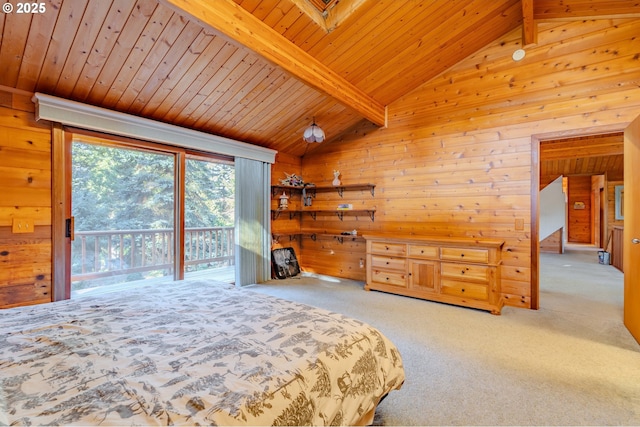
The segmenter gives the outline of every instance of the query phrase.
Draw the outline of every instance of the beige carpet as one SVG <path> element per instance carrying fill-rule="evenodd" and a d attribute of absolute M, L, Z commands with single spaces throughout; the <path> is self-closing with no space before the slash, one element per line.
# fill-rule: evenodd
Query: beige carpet
<path fill-rule="evenodd" d="M 374 325 L 397 344 L 403 357 L 407 378 L 402 390 L 391 393 L 379 406 L 375 423 L 382 425 L 640 425 L 640 347 L 622 324 L 623 274 L 611 266 L 598 264 L 596 249 L 570 250 L 564 255 L 541 255 L 541 309 L 537 311 L 505 307 L 500 317 L 479 311 L 377 292 L 365 292 L 361 282 L 319 276 L 313 277 L 304 276 L 252 286 L 253 290 L 347 314 Z"/>

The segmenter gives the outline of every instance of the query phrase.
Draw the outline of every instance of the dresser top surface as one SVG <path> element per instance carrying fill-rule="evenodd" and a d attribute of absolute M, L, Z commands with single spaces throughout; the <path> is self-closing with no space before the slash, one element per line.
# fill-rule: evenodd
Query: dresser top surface
<path fill-rule="evenodd" d="M 495 248 L 501 248 L 505 241 L 498 239 L 472 238 L 466 237 L 456 237 L 438 236 L 398 234 L 371 233 L 373 234 L 363 234 L 362 237 L 368 241 L 382 241 L 390 243 L 431 244 L 441 246 L 469 246 Z"/>

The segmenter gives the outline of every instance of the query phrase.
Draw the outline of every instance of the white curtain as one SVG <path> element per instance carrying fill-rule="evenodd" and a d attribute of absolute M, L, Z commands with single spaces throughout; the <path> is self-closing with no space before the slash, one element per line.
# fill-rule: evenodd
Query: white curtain
<path fill-rule="evenodd" d="M 235 158 L 235 195 L 236 199 L 235 210 L 235 239 L 236 243 L 235 258 L 235 266 L 236 286 L 242 286 L 267 281 L 270 277 L 270 199 L 271 165 L 265 162 L 243 158 Z"/>

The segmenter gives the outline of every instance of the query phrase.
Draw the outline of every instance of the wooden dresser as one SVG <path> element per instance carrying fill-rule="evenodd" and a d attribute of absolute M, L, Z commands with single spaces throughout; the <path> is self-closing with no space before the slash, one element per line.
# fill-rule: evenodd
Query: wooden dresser
<path fill-rule="evenodd" d="M 499 316 L 504 302 L 501 296 L 500 276 L 501 252 L 504 241 L 491 239 L 443 238 L 436 237 L 414 236 L 364 235 L 366 242 L 366 290 L 377 290 L 402 295 L 490 311 Z"/>

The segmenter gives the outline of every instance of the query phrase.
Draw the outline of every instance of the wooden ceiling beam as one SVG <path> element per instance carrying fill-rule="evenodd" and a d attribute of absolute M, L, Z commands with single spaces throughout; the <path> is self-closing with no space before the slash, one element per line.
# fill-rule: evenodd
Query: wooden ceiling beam
<path fill-rule="evenodd" d="M 522 7 L 523 23 L 523 42 L 522 40 L 523 47 L 534 44 L 537 44 L 537 38 L 538 34 L 537 29 L 534 18 L 534 9 L 533 0 L 521 0 Z"/>
<path fill-rule="evenodd" d="M 310 86 L 322 92 L 356 111 L 376 125 L 384 128 L 387 124 L 387 112 L 384 106 L 356 87 L 306 52 L 302 50 L 233 1 L 229 0 L 217 0 L 213 2 L 209 0 L 161 0 L 161 2 L 181 14 L 194 19 L 204 25 L 215 29 L 284 69 Z"/>

